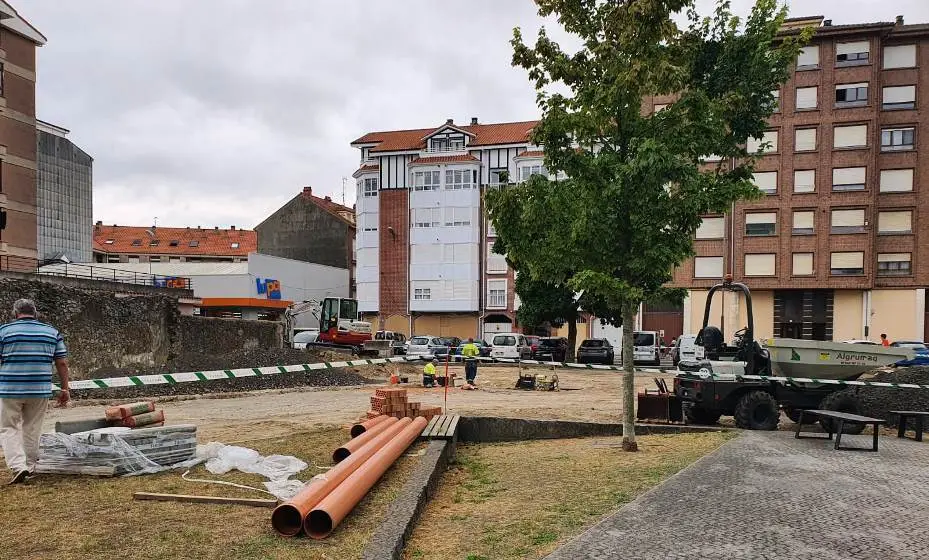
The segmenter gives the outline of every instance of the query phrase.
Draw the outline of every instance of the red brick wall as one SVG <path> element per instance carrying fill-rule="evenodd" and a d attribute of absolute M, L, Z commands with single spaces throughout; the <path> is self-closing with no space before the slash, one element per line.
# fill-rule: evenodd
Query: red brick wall
<path fill-rule="evenodd" d="M 409 210 L 408 191 L 404 189 L 387 189 L 379 191 L 379 238 L 380 280 L 379 284 L 380 316 L 385 317 L 393 315 L 408 315 L 409 289 Z"/>

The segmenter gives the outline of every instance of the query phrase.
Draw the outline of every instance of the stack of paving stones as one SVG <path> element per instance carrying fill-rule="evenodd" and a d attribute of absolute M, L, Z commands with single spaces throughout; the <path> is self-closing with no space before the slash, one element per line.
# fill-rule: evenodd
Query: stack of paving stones
<path fill-rule="evenodd" d="M 370 397 L 371 409 L 365 414 L 369 419 L 381 415 L 385 415 L 399 418 L 423 416 L 428 420 L 435 416 L 443 414 L 441 407 L 424 407 L 418 402 L 409 402 L 406 388 L 382 388 L 376 390 L 374 396 Z"/>

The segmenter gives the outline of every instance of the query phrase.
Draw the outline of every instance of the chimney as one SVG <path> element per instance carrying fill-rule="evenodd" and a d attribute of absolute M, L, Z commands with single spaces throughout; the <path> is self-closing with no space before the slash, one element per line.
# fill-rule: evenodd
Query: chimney
<path fill-rule="evenodd" d="M 96 226 L 102 226 L 103 224 L 103 222 L 101 221 L 97 221 L 96 224 Z"/>
<path fill-rule="evenodd" d="M 324 197 L 325 200 L 329 202 L 331 202 L 331 200 L 330 195 L 329 197 L 328 195 Z"/>
<path fill-rule="evenodd" d="M 218 226 L 214 226 L 214 230 L 218 230 L 219 229 Z"/>
<path fill-rule="evenodd" d="M 306 186 L 304 187 L 303 188 L 303 194 L 308 195 L 312 195 L 312 187 L 310 186 Z"/>
<path fill-rule="evenodd" d="M 471 125 L 474 126 L 479 124 L 478 119 L 478 117 L 472 117 L 471 120 Z"/>
<path fill-rule="evenodd" d="M 201 226 L 199 224 L 197 227 L 198 230 L 201 230 Z"/>
<path fill-rule="evenodd" d="M 898 25 L 904 25 L 904 16 L 902 15 L 897 15 L 896 18 L 895 24 Z"/>
<path fill-rule="evenodd" d="M 230 226 L 230 228 L 232 231 L 235 231 L 236 227 L 237 226 L 234 225 Z"/>
<path fill-rule="evenodd" d="M 448 118 L 446 122 L 447 125 L 453 125 L 454 123 L 453 119 L 452 118 Z"/>
<path fill-rule="evenodd" d="M 825 27 L 827 27 L 832 25 L 832 20 L 830 19 L 826 19 L 828 20 L 824 20 L 822 24 Z"/>

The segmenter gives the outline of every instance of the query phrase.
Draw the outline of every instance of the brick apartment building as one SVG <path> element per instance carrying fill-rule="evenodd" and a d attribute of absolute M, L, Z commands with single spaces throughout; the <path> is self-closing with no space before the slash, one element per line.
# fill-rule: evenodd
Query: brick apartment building
<path fill-rule="evenodd" d="M 257 251 L 257 235 L 255 231 L 238 229 L 233 226 L 229 229 L 190 227 L 183 228 L 104 225 L 99 220 L 93 228 L 93 262 L 104 263 L 239 262 L 247 261 L 248 255 Z"/>
<path fill-rule="evenodd" d="M 929 279 L 929 190 L 929 122 L 918 111 L 929 106 L 929 62 L 929 24 L 906 25 L 900 16 L 896 22 L 835 25 L 818 17 L 790 19 L 784 33 L 809 24 L 817 27 L 812 43 L 803 49 L 788 81 L 779 89 L 779 106 L 763 139 L 750 142 L 749 148 L 769 144 L 756 166 L 755 181 L 766 194 L 763 199 L 737 204 L 726 216 L 706 216 L 695 241 L 696 257 L 677 270 L 674 283 L 690 289 L 684 308 L 684 331 L 697 332 L 703 319 L 707 288 L 729 273 L 752 289 L 756 335 L 831 340 L 877 338 L 884 332 L 893 340 L 923 340 L 926 334 L 926 289 Z M 728 336 L 746 323 L 745 303 L 731 293 L 713 305 L 711 324 L 722 325 Z M 662 110 L 673 98 L 653 98 L 651 110 Z"/>
<path fill-rule="evenodd" d="M 304 187 L 300 193 L 255 227 L 259 252 L 263 254 L 348 269 L 350 274 L 349 294 L 355 295 L 354 275 L 355 209 L 336 203 L 328 196 L 320 197 L 313 194 L 311 187 Z"/>
<path fill-rule="evenodd" d="M 35 108 L 36 47 L 45 44 L 46 38 L 17 13 L 9 3 L 0 0 L 0 210 L 6 217 L 6 227 L 0 231 L 0 270 L 30 270 L 35 268 L 38 256 L 37 247 L 36 178 L 37 174 L 37 152 Z"/>

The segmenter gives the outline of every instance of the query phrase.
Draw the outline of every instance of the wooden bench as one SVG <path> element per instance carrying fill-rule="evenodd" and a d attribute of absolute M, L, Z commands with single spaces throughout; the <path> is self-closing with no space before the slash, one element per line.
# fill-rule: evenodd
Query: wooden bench
<path fill-rule="evenodd" d="M 420 436 L 426 439 L 441 439 L 454 440 L 457 432 L 460 415 L 440 415 L 432 418 Z"/>
<path fill-rule="evenodd" d="M 827 439 L 832 440 L 833 432 L 836 435 L 834 449 L 878 452 L 878 446 L 879 426 L 887 422 L 881 419 L 828 410 L 801 410 L 797 425 L 795 439 Z M 853 424 L 871 424 L 873 431 L 873 443 L 872 448 L 844 447 L 840 444 L 845 422 Z M 834 423 L 826 423 L 829 437 L 825 438 L 819 436 L 800 436 L 805 415 L 834 420 Z"/>
<path fill-rule="evenodd" d="M 915 440 L 920 442 L 923 440 L 924 418 L 929 417 L 929 411 L 889 411 L 890 413 L 899 416 L 898 429 L 898 438 L 905 438 L 905 434 L 908 418 L 912 417 L 914 419 L 915 429 Z"/>

